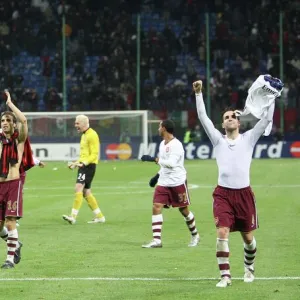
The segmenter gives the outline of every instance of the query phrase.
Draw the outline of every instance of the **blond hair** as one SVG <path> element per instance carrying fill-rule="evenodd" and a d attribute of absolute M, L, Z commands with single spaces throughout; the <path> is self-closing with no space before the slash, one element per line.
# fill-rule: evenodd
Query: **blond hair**
<path fill-rule="evenodd" d="M 76 121 L 78 121 L 84 124 L 85 125 L 89 126 L 89 118 L 85 115 L 79 115 L 77 116 L 76 117 Z"/>

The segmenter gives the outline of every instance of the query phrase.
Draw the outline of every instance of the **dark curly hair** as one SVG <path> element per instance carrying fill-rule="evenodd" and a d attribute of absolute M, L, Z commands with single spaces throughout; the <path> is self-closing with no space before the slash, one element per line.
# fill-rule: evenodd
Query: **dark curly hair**
<path fill-rule="evenodd" d="M 168 133 L 173 134 L 175 129 L 175 125 L 173 121 L 171 120 L 164 120 L 161 122 L 161 126 L 165 128 Z"/>

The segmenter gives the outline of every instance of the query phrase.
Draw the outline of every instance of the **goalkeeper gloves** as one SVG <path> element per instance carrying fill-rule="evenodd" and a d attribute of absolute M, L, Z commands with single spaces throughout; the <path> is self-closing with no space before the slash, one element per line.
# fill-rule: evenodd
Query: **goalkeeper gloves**
<path fill-rule="evenodd" d="M 269 82 L 270 86 L 274 88 L 279 91 L 281 91 L 284 85 L 282 81 L 280 79 L 273 77 L 265 75 L 264 78 L 265 81 Z"/>
<path fill-rule="evenodd" d="M 150 179 L 149 184 L 150 187 L 154 187 L 157 183 L 160 175 L 157 173 L 155 176 Z"/>
<path fill-rule="evenodd" d="M 141 158 L 141 159 L 144 163 L 146 161 L 151 162 L 155 162 L 155 157 L 149 156 L 151 155 L 143 155 Z"/>

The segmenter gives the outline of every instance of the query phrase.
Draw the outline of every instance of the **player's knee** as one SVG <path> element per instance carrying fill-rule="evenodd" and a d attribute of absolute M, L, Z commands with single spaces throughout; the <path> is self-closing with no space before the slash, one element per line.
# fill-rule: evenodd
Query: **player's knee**
<path fill-rule="evenodd" d="M 76 184 L 75 187 L 75 193 L 78 193 L 83 192 L 83 185 L 81 184 Z"/>
<path fill-rule="evenodd" d="M 229 228 L 225 227 L 221 227 L 217 229 L 217 234 L 218 238 L 225 239 L 227 239 L 229 235 Z"/>
<path fill-rule="evenodd" d="M 253 242 L 252 241 L 251 239 L 244 239 L 245 244 L 249 245 Z"/>
<path fill-rule="evenodd" d="M 5 224 L 8 230 L 12 230 L 16 228 L 16 220 L 18 220 L 14 217 L 6 217 Z"/>
<path fill-rule="evenodd" d="M 83 196 L 86 197 L 90 196 L 92 193 L 91 194 L 91 189 L 84 189 L 83 192 Z"/>
<path fill-rule="evenodd" d="M 253 241 L 253 236 L 244 236 L 243 239 L 245 244 L 246 244 L 250 245 Z"/>
<path fill-rule="evenodd" d="M 190 212 L 187 206 L 185 207 L 180 207 L 179 210 L 181 214 L 185 217 L 187 217 L 188 216 Z"/>
<path fill-rule="evenodd" d="M 157 203 L 153 203 L 153 213 L 157 214 L 161 213 L 163 206 L 163 204 Z"/>

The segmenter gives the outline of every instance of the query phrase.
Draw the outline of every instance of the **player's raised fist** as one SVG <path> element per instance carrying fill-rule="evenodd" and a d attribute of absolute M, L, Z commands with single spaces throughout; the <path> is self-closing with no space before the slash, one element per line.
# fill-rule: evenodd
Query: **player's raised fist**
<path fill-rule="evenodd" d="M 200 93 L 202 89 L 202 82 L 203 81 L 199 80 L 193 83 L 193 89 L 195 93 Z"/>

